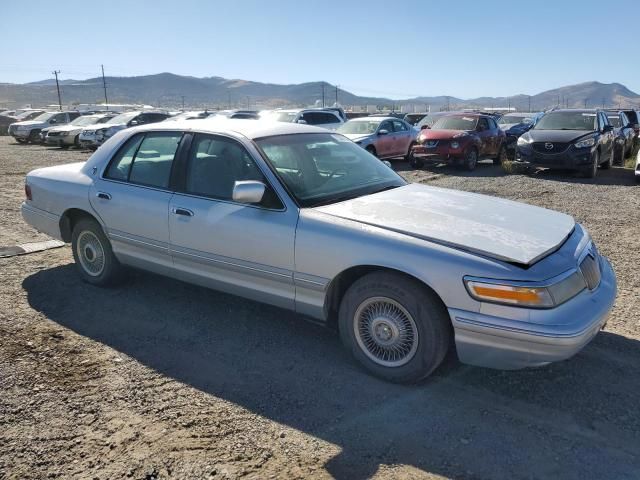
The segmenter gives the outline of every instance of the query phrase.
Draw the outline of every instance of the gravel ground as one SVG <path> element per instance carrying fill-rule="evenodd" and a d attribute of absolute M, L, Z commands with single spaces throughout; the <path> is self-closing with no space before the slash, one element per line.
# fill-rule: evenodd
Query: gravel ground
<path fill-rule="evenodd" d="M 640 187 L 634 186 L 631 170 L 612 169 L 589 181 L 565 175 L 506 176 L 488 163 L 471 174 L 439 166 L 412 173 L 400 162 L 397 170 L 413 181 L 495 195 L 564 211 L 586 225 L 602 251 L 612 260 L 619 279 L 619 297 L 606 329 L 574 359 L 543 368 L 508 372 L 462 366 L 452 354 L 431 379 L 417 386 L 397 386 L 378 381 L 362 372 L 342 349 L 335 334 L 281 310 L 149 274 L 136 273 L 119 289 L 99 289 L 80 282 L 68 247 L 0 261 L 0 479 L 47 478 L 345 478 L 491 478 L 636 479 L 640 477 L 640 273 Z M 34 167 L 85 160 L 89 153 L 17 145 L 0 136 L 0 245 L 6 246 L 45 238 L 24 225 L 19 214 L 24 174 Z"/>

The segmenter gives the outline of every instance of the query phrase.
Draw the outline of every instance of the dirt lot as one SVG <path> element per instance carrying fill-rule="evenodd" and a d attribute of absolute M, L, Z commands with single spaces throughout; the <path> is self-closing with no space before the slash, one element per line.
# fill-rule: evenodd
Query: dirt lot
<path fill-rule="evenodd" d="M 535 370 L 502 372 L 459 365 L 452 354 L 432 379 L 418 386 L 396 386 L 373 379 L 359 369 L 341 347 L 335 334 L 284 311 L 148 274 L 136 273 L 119 289 L 100 289 L 83 284 L 76 275 L 69 247 L 0 260 L 0 479 L 49 478 L 331 478 L 497 478 L 640 479 L 640 188 L 633 184 L 632 171 L 618 168 L 600 172 L 595 181 L 564 175 L 506 176 L 496 167 L 482 164 L 474 174 L 435 166 L 421 172 L 408 172 L 402 163 L 396 167 L 413 182 L 441 173 L 431 184 L 501 196 L 563 211 L 585 224 L 603 252 L 612 260 L 619 279 L 619 297 L 606 329 L 582 353 L 568 361 Z M 45 238 L 24 225 L 19 214 L 24 174 L 35 167 L 84 160 L 89 153 L 15 145 L 5 137 L 0 137 L 0 245 L 6 246 Z"/>

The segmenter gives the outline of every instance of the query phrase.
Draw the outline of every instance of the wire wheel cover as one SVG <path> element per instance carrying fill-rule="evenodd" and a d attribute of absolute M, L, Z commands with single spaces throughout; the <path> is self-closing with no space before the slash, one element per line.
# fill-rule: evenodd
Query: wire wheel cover
<path fill-rule="evenodd" d="M 76 252 L 82 267 L 86 273 L 92 276 L 98 276 L 103 272 L 105 265 L 105 257 L 104 250 L 100 241 L 96 235 L 90 231 L 84 231 L 78 236 Z"/>
<path fill-rule="evenodd" d="M 418 349 L 418 332 L 416 324 L 413 318 L 405 308 L 399 302 L 387 297 L 371 297 L 362 302 L 355 312 L 353 324 L 355 337 L 360 348 L 370 359 L 381 366 L 390 367 L 398 367 L 406 364 L 412 359 Z"/>

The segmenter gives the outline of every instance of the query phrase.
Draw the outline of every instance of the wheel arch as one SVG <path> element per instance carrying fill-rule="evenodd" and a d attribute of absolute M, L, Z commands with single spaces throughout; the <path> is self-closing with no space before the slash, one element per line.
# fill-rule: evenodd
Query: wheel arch
<path fill-rule="evenodd" d="M 338 311 L 342 300 L 349 287 L 359 279 L 371 273 L 378 272 L 385 272 L 397 274 L 416 282 L 433 293 L 436 298 L 446 307 L 445 303 L 435 289 L 423 280 L 411 274 L 396 268 L 379 265 L 367 264 L 363 265 L 352 266 L 342 271 L 331 280 L 328 285 L 324 308 L 326 314 L 327 324 L 332 328 L 337 329 L 338 325 Z"/>
<path fill-rule="evenodd" d="M 102 226 L 102 222 L 93 214 L 83 209 L 74 207 L 68 209 L 61 215 L 59 223 L 60 231 L 62 240 L 67 243 L 71 242 L 73 228 L 81 218 L 88 218 L 94 220 Z"/>

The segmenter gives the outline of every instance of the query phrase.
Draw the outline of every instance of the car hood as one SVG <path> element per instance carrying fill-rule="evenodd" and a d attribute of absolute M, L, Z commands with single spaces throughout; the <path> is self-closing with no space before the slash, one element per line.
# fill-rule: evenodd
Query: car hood
<path fill-rule="evenodd" d="M 472 132 L 468 131 L 458 130 L 454 130 L 440 129 L 436 130 L 430 129 L 424 129 L 419 136 L 419 138 L 429 140 L 442 140 L 447 139 L 458 138 L 466 135 L 470 135 Z"/>
<path fill-rule="evenodd" d="M 500 260 L 523 265 L 531 265 L 559 248 L 573 231 L 576 221 L 570 216 L 542 208 L 494 197 L 416 184 L 411 184 L 399 188 L 330 205 L 314 208 L 319 212 L 377 227 Z"/>
<path fill-rule="evenodd" d="M 360 142 L 370 138 L 374 135 L 368 134 L 341 134 L 348 138 L 354 142 Z"/>
<path fill-rule="evenodd" d="M 70 131 L 78 129 L 80 129 L 83 127 L 68 125 L 69 124 L 55 127 L 50 127 L 46 129 L 42 129 L 51 132 Z"/>
<path fill-rule="evenodd" d="M 588 130 L 539 130 L 533 129 L 528 131 L 528 135 L 532 138 L 534 142 L 549 142 L 568 143 L 595 132 Z"/>
<path fill-rule="evenodd" d="M 37 127 L 48 126 L 48 123 L 44 122 L 29 120 L 31 121 L 23 121 L 14 123 L 14 125 L 18 126 Z"/>

